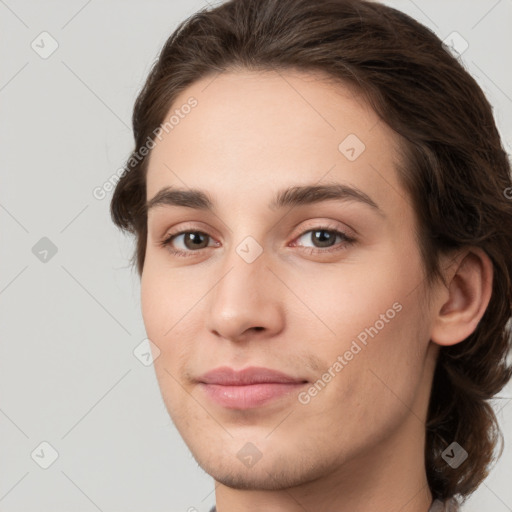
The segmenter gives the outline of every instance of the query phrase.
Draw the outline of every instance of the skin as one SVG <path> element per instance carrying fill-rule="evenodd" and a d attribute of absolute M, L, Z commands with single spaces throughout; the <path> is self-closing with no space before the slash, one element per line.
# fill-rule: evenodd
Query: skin
<path fill-rule="evenodd" d="M 492 268 L 489 258 L 480 249 L 470 248 L 442 259 L 448 286 L 438 283 L 428 290 L 415 234 L 416 216 L 406 191 L 399 184 L 395 170 L 400 140 L 351 87 L 325 82 L 320 75 L 296 71 L 260 72 L 234 70 L 193 83 L 176 98 L 172 111 L 194 96 L 199 103 L 151 152 L 147 177 L 147 200 L 164 187 L 198 188 L 207 191 L 216 206 L 212 213 L 182 206 L 159 206 L 149 211 L 147 249 L 141 281 L 142 312 L 147 334 L 160 351 L 154 365 L 162 396 L 171 417 L 199 465 L 215 479 L 218 512 L 252 511 L 427 512 L 432 502 L 424 469 L 425 418 L 439 346 L 461 342 L 473 331 L 484 312 L 491 294 Z M 374 325 L 396 302 L 402 307 L 356 355 L 307 404 L 299 403 L 296 391 L 252 410 L 227 409 L 210 400 L 194 379 L 213 368 L 226 365 L 238 370 L 252 365 L 272 368 L 309 381 L 306 390 L 328 370 L 364 329 Z M 328 183 L 356 185 L 378 205 L 383 215 L 359 201 L 326 200 L 316 204 L 273 210 L 267 207 L 276 191 L 287 186 Z M 350 246 L 337 236 L 338 251 L 327 253 L 310 231 L 325 224 L 357 238 Z M 178 235 L 171 246 L 188 253 L 190 257 L 178 257 L 158 243 L 168 235 L 184 229 L 208 234 L 201 250 Z M 367 148 L 352 162 L 337 147 L 350 134 L 356 134 Z M 248 236 L 255 238 L 263 252 L 254 262 L 248 264 L 235 249 Z M 250 441 L 262 455 L 252 467 L 243 464 L 236 454 Z"/>

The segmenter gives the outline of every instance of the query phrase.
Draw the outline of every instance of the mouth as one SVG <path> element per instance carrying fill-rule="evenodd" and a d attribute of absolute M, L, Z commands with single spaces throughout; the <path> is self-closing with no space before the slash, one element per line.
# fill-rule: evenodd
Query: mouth
<path fill-rule="evenodd" d="M 210 400 L 223 407 L 230 409 L 250 409 L 262 406 L 281 397 L 290 396 L 308 383 L 306 379 L 294 377 L 275 370 L 259 367 L 251 367 L 236 371 L 228 367 L 219 367 L 205 374 L 198 379 L 199 386 Z"/>

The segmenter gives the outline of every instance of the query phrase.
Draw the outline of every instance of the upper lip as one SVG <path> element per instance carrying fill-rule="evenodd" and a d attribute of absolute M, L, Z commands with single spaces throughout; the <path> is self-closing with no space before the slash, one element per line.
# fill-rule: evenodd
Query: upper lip
<path fill-rule="evenodd" d="M 202 383 L 223 385 L 227 386 L 246 385 L 261 383 L 300 383 L 307 382 L 305 379 L 293 377 L 276 370 L 262 367 L 248 367 L 238 371 L 226 366 L 222 366 L 214 369 L 204 374 L 197 379 Z"/>

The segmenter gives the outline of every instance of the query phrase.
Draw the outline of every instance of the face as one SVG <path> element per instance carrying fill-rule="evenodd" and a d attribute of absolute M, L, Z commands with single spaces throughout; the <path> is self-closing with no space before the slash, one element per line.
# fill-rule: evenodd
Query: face
<path fill-rule="evenodd" d="M 141 281 L 142 311 L 148 337 L 160 351 L 154 363 L 163 399 L 172 419 L 199 464 L 219 482 L 242 489 L 275 489 L 298 485 L 328 475 L 348 473 L 408 439 L 422 447 L 424 420 L 431 381 L 429 331 L 424 306 L 425 282 L 415 233 L 416 219 L 409 198 L 397 180 L 398 138 L 352 89 L 330 83 L 311 73 L 232 71 L 198 81 L 180 94 L 166 119 L 194 96 L 196 107 L 182 109 L 180 119 L 152 149 L 147 176 L 147 199 L 153 203 L 149 210 L 147 249 Z M 205 382 L 204 374 L 222 366 L 238 371 L 252 366 L 284 372 L 294 382 L 230 386 Z M 184 192 L 180 195 L 162 194 L 162 190 Z M 205 195 L 189 197 L 193 189 Z"/>

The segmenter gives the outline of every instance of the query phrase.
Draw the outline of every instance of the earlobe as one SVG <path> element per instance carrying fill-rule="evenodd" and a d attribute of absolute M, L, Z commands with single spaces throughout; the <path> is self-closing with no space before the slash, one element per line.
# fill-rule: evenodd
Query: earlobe
<path fill-rule="evenodd" d="M 447 273 L 447 289 L 443 288 L 438 300 L 434 301 L 435 309 L 431 312 L 434 314 L 431 333 L 431 341 L 439 345 L 448 346 L 461 342 L 474 332 L 488 305 L 491 297 L 492 289 L 493 269 L 492 262 L 487 254 L 480 248 L 472 247 L 461 253 Z"/>

